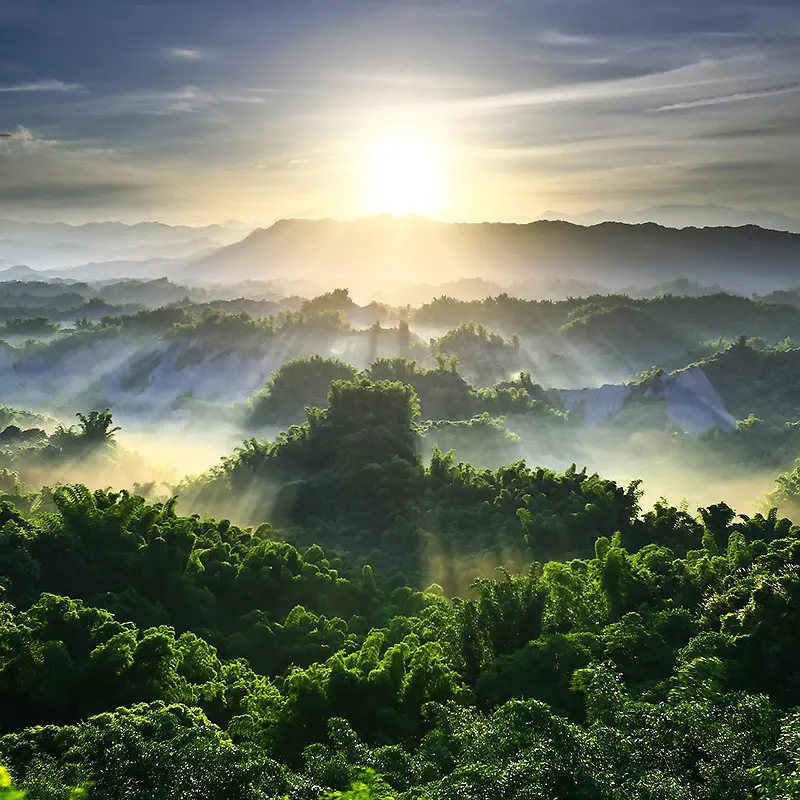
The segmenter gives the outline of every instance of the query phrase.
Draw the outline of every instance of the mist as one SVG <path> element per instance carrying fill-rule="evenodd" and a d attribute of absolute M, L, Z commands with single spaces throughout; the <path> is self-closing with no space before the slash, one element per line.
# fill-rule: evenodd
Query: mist
<path fill-rule="evenodd" d="M 364 375 L 389 376 L 401 373 L 374 371 L 373 365 L 398 359 L 415 361 L 417 373 L 408 375 L 422 402 L 419 452 L 424 457 L 435 444 L 476 466 L 496 468 L 515 460 L 563 471 L 573 464 L 625 484 L 641 479 L 645 507 L 661 497 L 693 509 L 724 501 L 748 514 L 756 510 L 778 474 L 794 464 L 791 449 L 752 463 L 719 457 L 725 431 L 733 442 L 737 423 L 752 413 L 772 427 L 795 419 L 773 414 L 767 397 L 757 397 L 724 379 L 728 360 L 787 358 L 800 331 L 800 319 L 787 282 L 781 302 L 723 292 L 724 274 L 711 286 L 683 280 L 617 293 L 603 287 L 609 277 L 598 271 L 592 284 L 555 276 L 515 287 L 472 277 L 444 284 L 407 284 L 405 289 L 358 295 L 341 286 L 313 297 L 297 294 L 300 283 L 264 282 L 183 285 L 168 278 L 61 282 L 48 277 L 0 282 L 0 312 L 9 327 L 0 361 L 6 405 L 39 413 L 68 426 L 77 412 L 108 407 L 122 429 L 115 438 L 125 456 L 112 469 L 87 463 L 27 470 L 26 485 L 80 481 L 96 487 L 157 485 L 162 493 L 217 466 L 248 438 L 275 441 L 283 430 L 305 420 L 305 406 L 326 407 L 328 384 L 311 369 L 289 388 L 284 410 L 254 427 L 249 421 L 252 404 L 287 363 L 315 358 L 339 362 Z M 465 424 L 482 414 L 494 421 L 481 438 Z M 649 387 L 641 376 L 657 367 L 665 377 Z M 723 439 L 697 444 L 695 440 L 718 427 Z M 249 511 L 232 517 L 248 525 L 264 522 Z M 649 401 L 662 404 L 655 420 L 642 410 Z"/>

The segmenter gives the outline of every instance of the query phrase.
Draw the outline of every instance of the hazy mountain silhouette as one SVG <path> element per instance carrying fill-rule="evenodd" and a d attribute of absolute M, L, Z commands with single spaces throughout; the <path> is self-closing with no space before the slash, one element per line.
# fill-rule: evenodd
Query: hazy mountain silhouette
<path fill-rule="evenodd" d="M 229 282 L 246 278 L 309 277 L 391 284 L 442 282 L 467 277 L 480 277 L 506 284 L 523 282 L 544 274 L 623 285 L 659 283 L 680 278 L 724 283 L 727 287 L 763 290 L 766 284 L 783 285 L 796 281 L 800 264 L 800 235 L 763 229 L 755 226 L 675 229 L 652 224 L 603 223 L 590 228 L 560 221 L 539 221 L 527 224 L 493 223 L 442 223 L 416 217 L 398 219 L 384 216 L 345 222 L 329 220 L 283 220 L 266 229 L 257 230 L 243 240 L 198 259 L 189 259 L 180 270 L 188 276 Z"/>
<path fill-rule="evenodd" d="M 237 226 L 230 223 L 200 227 L 166 225 L 159 222 L 145 222 L 131 225 L 119 222 L 99 222 L 76 225 L 42 222 L 23 222 L 0 220 L 0 266 L 23 263 L 35 268 L 58 269 L 81 265 L 88 262 L 123 261 L 142 261 L 155 258 L 178 258 L 197 257 L 214 248 L 231 244 L 241 239 L 252 228 Z"/>
<path fill-rule="evenodd" d="M 32 269 L 26 265 L 15 265 L 4 269 L 0 269 L 0 281 L 25 281 L 38 280 L 42 279 L 42 273 L 36 270 Z"/>
<path fill-rule="evenodd" d="M 61 222 L 24 222 L 0 219 L 0 238 L 10 238 L 41 237 L 83 243 L 95 241 L 120 245 L 153 244 L 157 242 L 179 242 L 194 238 L 205 237 L 213 240 L 224 239 L 232 242 L 245 225 L 234 220 L 223 223 L 197 227 L 184 225 L 170 225 L 162 222 L 152 221 L 130 224 L 114 221 L 91 222 L 78 225 L 73 225 Z"/>
<path fill-rule="evenodd" d="M 609 221 L 615 221 L 633 224 L 638 224 L 650 222 L 674 228 L 699 227 L 736 227 L 754 225 L 767 229 L 800 233 L 800 220 L 783 214 L 764 210 L 740 210 L 725 206 L 715 205 L 683 205 L 677 204 L 656 206 L 637 211 L 615 212 L 599 209 L 579 214 L 568 214 L 557 211 L 548 211 L 538 216 L 538 220 L 561 220 L 583 225 L 594 225 Z"/>

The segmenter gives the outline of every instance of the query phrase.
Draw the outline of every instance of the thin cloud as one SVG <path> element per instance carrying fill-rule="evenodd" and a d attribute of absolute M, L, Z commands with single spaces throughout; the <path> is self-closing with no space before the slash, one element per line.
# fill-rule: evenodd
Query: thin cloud
<path fill-rule="evenodd" d="M 61 203 L 68 202 L 76 205 L 94 207 L 101 203 L 123 199 L 129 204 L 138 198 L 145 199 L 146 187 L 132 183 L 99 180 L 95 182 L 83 182 L 79 181 L 59 183 L 55 182 L 23 182 L 15 184 L 0 183 L 0 208 L 8 202 L 24 201 L 32 207 L 43 208 L 57 207 Z"/>
<path fill-rule="evenodd" d="M 595 44 L 596 40 L 592 37 L 584 35 L 574 34 L 568 34 L 557 30 L 551 29 L 542 31 L 537 38 L 538 42 L 545 45 L 549 45 L 557 47 L 580 47 Z"/>
<path fill-rule="evenodd" d="M 766 80 L 766 75 L 753 72 L 753 59 L 748 57 L 735 57 L 723 60 L 706 59 L 674 69 L 628 78 L 575 84 L 557 87 L 484 96 L 444 103 L 439 107 L 446 111 L 476 115 L 510 111 L 539 106 L 598 102 L 698 90 L 712 86 L 739 85 L 745 80 Z"/>
<path fill-rule="evenodd" d="M 718 127 L 704 133 L 698 134 L 698 138 L 731 140 L 746 139 L 754 139 L 764 137 L 785 137 L 789 136 L 796 137 L 800 134 L 800 115 L 791 115 L 777 119 L 773 122 L 768 122 L 758 125 L 747 125 L 722 129 Z"/>
<path fill-rule="evenodd" d="M 159 116 L 201 112 L 226 104 L 236 104 L 255 105 L 265 103 L 265 98 L 260 94 L 246 94 L 205 90 L 197 86 L 186 86 L 180 89 L 169 91 L 140 91 L 124 93 L 95 104 L 92 112 L 99 116 L 122 116 L 132 114 Z"/>
<path fill-rule="evenodd" d="M 13 85 L 0 85 L 0 93 L 52 92 L 70 92 L 81 91 L 83 87 L 79 84 L 75 83 L 68 83 L 58 80 L 39 80 L 41 81 L 30 82 Z"/>
<path fill-rule="evenodd" d="M 194 49 L 174 48 L 169 53 L 176 58 L 188 60 L 199 60 L 203 58 L 203 54 L 198 50 Z"/>
<path fill-rule="evenodd" d="M 769 89 L 741 92 L 689 101 L 685 101 L 659 107 L 653 110 L 660 112 L 698 108 L 749 100 L 795 93 L 800 91 L 800 84 L 794 84 L 787 86 L 777 87 Z"/>

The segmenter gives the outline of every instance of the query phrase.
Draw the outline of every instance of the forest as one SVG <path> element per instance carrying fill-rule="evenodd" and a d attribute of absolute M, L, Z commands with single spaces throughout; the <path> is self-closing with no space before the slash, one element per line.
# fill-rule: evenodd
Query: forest
<path fill-rule="evenodd" d="M 345 287 L 305 298 L 263 281 L 216 287 L 143 280 L 96 282 L 24 280 L 0 285 L 0 800 L 204 798 L 286 800 L 750 800 L 800 797 L 800 306 L 796 291 L 750 297 L 688 285 L 558 299 L 528 298 L 502 292 L 481 298 L 444 295 L 413 305 L 355 301 Z"/>

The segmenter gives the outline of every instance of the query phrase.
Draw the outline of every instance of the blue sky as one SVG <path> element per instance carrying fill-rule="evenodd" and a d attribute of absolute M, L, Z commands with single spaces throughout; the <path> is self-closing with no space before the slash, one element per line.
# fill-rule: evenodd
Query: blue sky
<path fill-rule="evenodd" d="M 604 0 L 201 0 L 0 0 L 0 133 L 0 187 L 0 216 L 47 219 L 153 219 L 197 223 L 236 218 L 259 222 L 303 212 L 349 217 L 363 213 L 362 173 L 371 141 L 402 131 L 425 137 L 440 149 L 447 179 L 447 202 L 440 214 L 453 219 L 524 219 L 553 208 L 574 214 L 594 208 L 633 209 L 668 203 L 714 203 L 800 214 L 800 1 L 760 2 Z"/>

